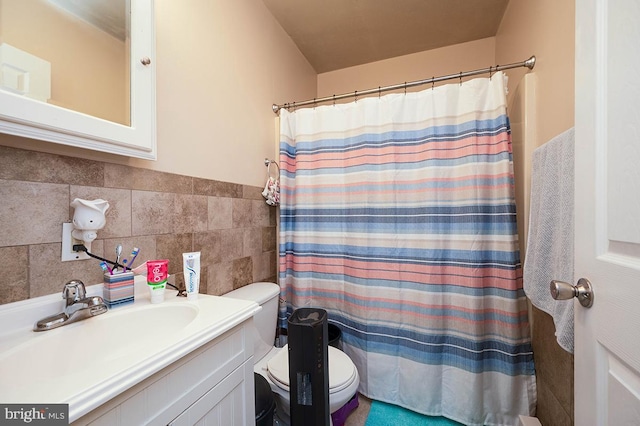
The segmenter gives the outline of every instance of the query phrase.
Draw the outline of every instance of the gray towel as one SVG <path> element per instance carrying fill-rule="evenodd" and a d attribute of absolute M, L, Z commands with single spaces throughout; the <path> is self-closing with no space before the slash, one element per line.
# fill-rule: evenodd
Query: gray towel
<path fill-rule="evenodd" d="M 524 267 L 523 284 L 525 293 L 536 307 L 551 315 L 555 324 L 557 341 L 562 348 L 573 354 L 574 342 L 573 300 L 555 301 L 550 294 L 549 285 L 551 280 L 559 280 L 574 284 L 574 129 L 572 128 L 557 136 L 534 151 L 533 156 L 531 186 L 531 202 L 528 238 Z"/>

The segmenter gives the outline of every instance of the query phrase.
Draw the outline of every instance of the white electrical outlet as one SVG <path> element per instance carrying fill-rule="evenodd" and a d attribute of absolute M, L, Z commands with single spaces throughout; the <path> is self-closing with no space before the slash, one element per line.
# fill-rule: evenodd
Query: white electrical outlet
<path fill-rule="evenodd" d="M 73 252 L 73 245 L 78 244 L 83 244 L 89 252 L 91 248 L 91 244 L 76 239 L 72 236 L 72 232 L 74 228 L 72 223 L 63 223 L 62 234 L 62 251 L 61 260 L 65 261 L 86 260 L 91 258 L 84 252 Z"/>

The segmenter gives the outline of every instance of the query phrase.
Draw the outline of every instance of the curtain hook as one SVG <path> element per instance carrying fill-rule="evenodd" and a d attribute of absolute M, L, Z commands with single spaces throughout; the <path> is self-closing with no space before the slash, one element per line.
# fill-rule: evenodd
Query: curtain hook
<path fill-rule="evenodd" d="M 490 66 L 489 70 L 490 78 L 490 82 L 492 78 L 492 66 Z"/>
<path fill-rule="evenodd" d="M 462 71 L 460 71 L 459 78 L 459 83 L 461 87 L 462 81 Z"/>
<path fill-rule="evenodd" d="M 314 98 L 313 101 L 314 109 L 315 109 L 317 105 L 316 98 Z"/>
<path fill-rule="evenodd" d="M 379 100 L 381 96 L 381 86 L 379 86 L 378 88 Z"/>
<path fill-rule="evenodd" d="M 357 91 L 358 90 L 354 91 L 355 102 L 357 103 L 358 97 Z"/>
<path fill-rule="evenodd" d="M 336 103 L 335 97 L 335 93 L 333 96 L 333 106 L 335 106 L 335 101 Z"/>
<path fill-rule="evenodd" d="M 405 80 L 404 87 L 404 93 L 406 96 L 407 90 L 407 83 Z"/>
<path fill-rule="evenodd" d="M 432 90 L 434 90 L 435 82 L 435 76 L 433 76 L 431 80 L 432 84 Z"/>

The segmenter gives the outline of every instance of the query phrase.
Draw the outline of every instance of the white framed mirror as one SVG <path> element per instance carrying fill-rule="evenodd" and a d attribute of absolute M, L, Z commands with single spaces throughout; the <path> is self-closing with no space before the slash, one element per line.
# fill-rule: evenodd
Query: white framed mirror
<path fill-rule="evenodd" d="M 144 159 L 156 159 L 154 1 L 149 0 L 0 0 L 0 132 L 35 139 Z"/>

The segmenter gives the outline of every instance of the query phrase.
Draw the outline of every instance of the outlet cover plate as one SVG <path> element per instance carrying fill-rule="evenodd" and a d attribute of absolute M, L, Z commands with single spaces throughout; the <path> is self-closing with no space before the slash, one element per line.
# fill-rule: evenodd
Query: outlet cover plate
<path fill-rule="evenodd" d="M 61 260 L 65 261 L 86 260 L 91 258 L 84 252 L 73 252 L 73 244 L 84 244 L 88 251 L 91 249 L 90 244 L 78 240 L 72 237 L 73 225 L 72 223 L 63 223 L 62 234 L 62 251 Z"/>

